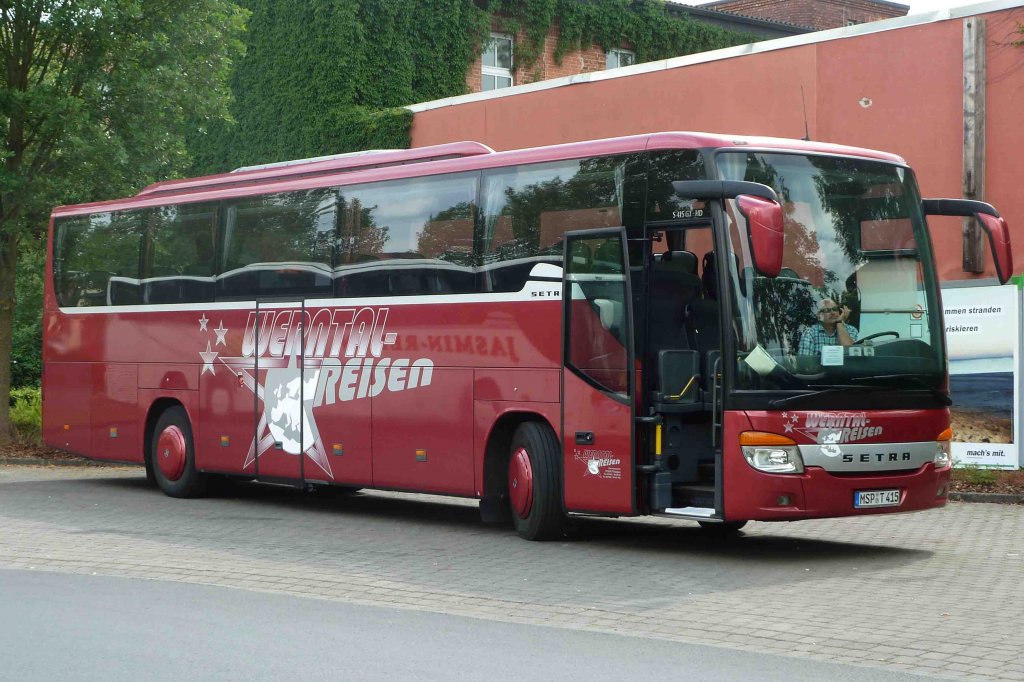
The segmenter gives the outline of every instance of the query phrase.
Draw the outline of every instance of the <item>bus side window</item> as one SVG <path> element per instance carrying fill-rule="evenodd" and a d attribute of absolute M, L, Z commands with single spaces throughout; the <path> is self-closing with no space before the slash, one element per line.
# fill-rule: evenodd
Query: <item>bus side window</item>
<path fill-rule="evenodd" d="M 139 260 L 141 245 L 143 211 L 123 211 L 114 213 L 107 212 L 78 217 L 59 219 L 56 224 L 55 288 L 60 306 L 99 306 L 136 304 L 140 302 L 139 287 Z"/>
<path fill-rule="evenodd" d="M 217 233 L 217 217 L 216 204 L 208 203 L 158 207 L 151 212 L 148 229 L 147 254 L 144 258 L 142 282 L 143 302 L 150 304 L 163 304 L 209 302 L 214 300 L 215 270 L 215 256 Z"/>
<path fill-rule="evenodd" d="M 489 292 L 510 292 L 523 290 L 535 265 L 541 262 L 562 266 L 564 235 L 570 231 L 626 225 L 627 165 L 637 159 L 634 155 L 620 155 L 503 168 L 484 173 L 482 198 L 483 232 L 479 241 L 481 270 L 481 290 Z"/>
<path fill-rule="evenodd" d="M 333 189 L 314 189 L 242 199 L 227 203 L 221 267 L 217 285 L 218 297 L 232 298 L 261 297 L 305 297 L 330 296 L 332 292 L 332 264 L 336 230 L 336 195 Z"/>
<path fill-rule="evenodd" d="M 339 191 L 341 234 L 335 271 L 335 295 L 340 297 L 429 295 L 470 293 L 475 290 L 473 243 L 478 173 L 462 173 L 398 181 L 342 187 Z"/>

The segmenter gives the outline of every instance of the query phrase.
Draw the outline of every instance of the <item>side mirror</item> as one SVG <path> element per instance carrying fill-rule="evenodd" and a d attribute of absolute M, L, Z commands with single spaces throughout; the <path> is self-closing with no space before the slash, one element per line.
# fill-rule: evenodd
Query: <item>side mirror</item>
<path fill-rule="evenodd" d="M 739 209 L 746 219 L 755 268 L 760 274 L 770 278 L 777 277 L 781 271 L 784 249 L 784 218 L 782 208 L 777 202 L 751 195 L 741 195 L 736 199 Z"/>
<path fill-rule="evenodd" d="M 1013 274 L 1012 250 L 1008 224 L 993 206 L 981 201 L 958 199 L 924 199 L 922 205 L 924 215 L 975 217 L 987 234 L 994 261 L 998 279 L 1004 285 Z"/>
<path fill-rule="evenodd" d="M 763 184 L 744 181 L 725 181 L 698 180 L 694 181 L 676 181 L 672 182 L 675 193 L 682 197 L 703 200 L 737 199 L 739 210 L 746 220 L 749 239 L 755 268 L 759 274 L 771 278 L 778 276 L 781 270 L 784 248 L 784 220 L 782 208 L 773 189 Z"/>
<path fill-rule="evenodd" d="M 997 217 L 987 214 L 978 214 L 977 217 L 988 236 L 990 245 L 993 255 L 997 273 L 1000 283 L 1005 284 L 1013 274 L 1012 250 L 1008 224 L 1002 216 Z"/>

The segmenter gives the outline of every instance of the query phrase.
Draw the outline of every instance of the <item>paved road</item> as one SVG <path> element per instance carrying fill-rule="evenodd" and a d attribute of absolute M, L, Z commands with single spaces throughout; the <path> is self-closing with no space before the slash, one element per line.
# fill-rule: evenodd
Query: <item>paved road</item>
<path fill-rule="evenodd" d="M 782 524 L 753 524 L 743 537 L 723 541 L 706 538 L 695 526 L 651 521 L 582 521 L 564 542 L 524 543 L 511 530 L 480 525 L 472 501 L 378 493 L 333 498 L 268 486 L 235 486 L 219 498 L 172 500 L 149 488 L 139 470 L 0 468 L 0 568 L 143 578 L 221 586 L 375 606 L 386 606 L 496 621 L 625 635 L 950 677 L 1024 680 L 1024 631 L 1020 618 L 1024 591 L 1024 507 L 958 504 L 931 513 Z"/>
<path fill-rule="evenodd" d="M 13 680 L 103 680 L 110 682 L 197 679 L 221 680 L 338 679 L 454 680 L 580 680 L 671 679 L 706 680 L 775 679 L 791 681 L 869 682 L 879 677 L 876 670 L 825 662 L 601 633 L 488 621 L 444 614 L 367 606 L 182 583 L 106 577 L 0 570 L 0 677 Z M 903 673 L 895 679 L 911 681 L 922 678 Z"/>

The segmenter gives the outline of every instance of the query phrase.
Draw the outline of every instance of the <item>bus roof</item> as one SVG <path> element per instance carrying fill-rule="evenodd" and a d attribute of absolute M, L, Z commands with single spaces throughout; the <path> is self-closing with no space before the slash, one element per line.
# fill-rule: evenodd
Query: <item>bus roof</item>
<path fill-rule="evenodd" d="M 655 150 L 733 147 L 850 156 L 904 164 L 903 158 L 897 155 L 861 148 L 811 141 L 782 138 L 741 136 L 696 132 L 661 132 L 497 152 L 478 142 L 459 142 L 405 150 L 391 150 L 316 158 L 223 174 L 153 183 L 134 197 L 54 208 L 53 216 L 73 215 L 99 211 L 111 211 L 179 203 L 219 200 L 243 196 L 457 172 L 464 172 L 505 166 Z"/>
<path fill-rule="evenodd" d="M 243 185 L 251 185 L 270 180 L 323 175 L 412 163 L 416 163 L 494 153 L 490 147 L 476 142 L 462 141 L 411 149 L 383 150 L 364 151 L 294 160 L 241 168 L 228 173 L 178 180 L 171 180 L 154 183 L 141 190 L 138 196 L 161 194 L 179 194 L 184 192 Z"/>

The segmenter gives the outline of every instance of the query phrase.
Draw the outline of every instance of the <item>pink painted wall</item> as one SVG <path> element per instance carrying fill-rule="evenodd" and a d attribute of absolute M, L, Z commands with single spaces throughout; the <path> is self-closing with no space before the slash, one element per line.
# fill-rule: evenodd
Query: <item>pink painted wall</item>
<path fill-rule="evenodd" d="M 962 140 L 962 19 L 954 19 L 648 73 L 439 108 L 415 114 L 413 129 L 413 147 L 467 139 L 479 141 L 501 150 L 665 130 L 690 130 L 802 138 L 804 131 L 801 88 L 806 102 L 810 133 L 817 140 L 874 148 L 899 153 L 915 168 L 924 196 L 961 196 Z M 1024 194 L 1018 188 L 1024 173 L 1024 48 L 1011 46 L 1016 25 L 1024 22 L 1024 8 L 986 14 L 988 39 L 986 199 L 996 205 L 1014 228 L 1015 273 L 1024 270 Z M 961 240 L 959 219 L 930 220 L 941 273 L 946 280 L 974 277 L 961 271 Z"/>

